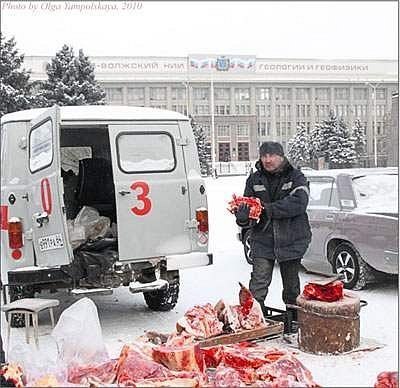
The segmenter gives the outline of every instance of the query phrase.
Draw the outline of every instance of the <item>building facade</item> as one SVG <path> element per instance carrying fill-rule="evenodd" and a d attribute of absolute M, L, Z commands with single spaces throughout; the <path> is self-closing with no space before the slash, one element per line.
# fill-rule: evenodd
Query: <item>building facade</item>
<path fill-rule="evenodd" d="M 376 158 L 381 167 L 387 164 L 388 148 L 398 146 L 387 141 L 385 122 L 392 108 L 392 93 L 398 92 L 397 60 L 323 60 L 301 59 L 265 59 L 248 56 L 191 55 L 187 57 L 91 57 L 97 79 L 105 89 L 108 104 L 121 105 L 146 106 L 172 110 L 191 115 L 198 124 L 202 125 L 214 149 L 216 161 L 256 160 L 259 143 L 268 140 L 280 141 L 286 150 L 289 139 L 295 134 L 297 126 L 303 125 L 309 130 L 326 118 L 332 110 L 351 127 L 357 118 L 364 124 L 367 138 L 367 153 L 364 159 L 364 166 L 374 166 Z M 25 57 L 24 66 L 32 70 L 31 78 L 35 80 L 46 79 L 45 66 L 51 57 Z"/>

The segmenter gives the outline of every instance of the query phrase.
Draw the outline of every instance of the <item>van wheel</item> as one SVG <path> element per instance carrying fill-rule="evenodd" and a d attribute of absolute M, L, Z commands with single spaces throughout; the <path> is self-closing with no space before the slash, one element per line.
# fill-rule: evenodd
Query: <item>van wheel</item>
<path fill-rule="evenodd" d="M 180 281 L 179 278 L 179 271 L 167 271 L 165 276 L 160 276 L 164 279 L 168 281 L 169 285 L 168 289 L 164 290 L 155 291 L 144 293 L 144 298 L 147 305 L 151 310 L 156 311 L 169 311 L 173 309 L 177 303 L 179 294 Z"/>
<path fill-rule="evenodd" d="M 343 276 L 342 280 L 346 289 L 361 290 L 366 287 L 368 278 L 369 278 L 370 268 L 367 263 L 363 260 L 358 252 L 353 248 L 351 244 L 345 242 L 338 245 L 333 252 L 332 256 L 332 267 L 334 272 Z"/>
<path fill-rule="evenodd" d="M 25 298 L 33 298 L 34 296 L 34 288 L 29 286 L 11 286 L 9 289 L 9 296 L 10 302 Z M 16 328 L 21 327 L 25 327 L 25 319 L 24 314 L 12 314 L 12 318 L 10 323 L 11 327 L 15 327 Z"/>

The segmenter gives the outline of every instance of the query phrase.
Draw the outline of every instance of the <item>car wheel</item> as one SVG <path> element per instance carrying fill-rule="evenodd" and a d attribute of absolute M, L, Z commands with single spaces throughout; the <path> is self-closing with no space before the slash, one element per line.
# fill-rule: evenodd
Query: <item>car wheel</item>
<path fill-rule="evenodd" d="M 249 239 L 250 237 L 250 230 L 247 230 L 244 234 L 243 240 L 244 254 L 247 262 L 251 265 L 253 264 L 253 261 L 251 257 L 251 248 Z"/>
<path fill-rule="evenodd" d="M 173 309 L 177 303 L 179 294 L 180 283 L 179 276 L 179 271 L 167 271 L 165 279 L 168 281 L 169 285 L 168 289 L 164 290 L 155 291 L 149 292 L 144 293 L 144 298 L 147 305 L 151 310 L 156 311 L 169 311 Z"/>
<path fill-rule="evenodd" d="M 342 280 L 346 289 L 361 290 L 367 285 L 369 266 L 362 259 L 358 252 L 348 243 L 341 243 L 334 249 L 332 256 L 332 266 L 335 273 L 342 275 Z"/>

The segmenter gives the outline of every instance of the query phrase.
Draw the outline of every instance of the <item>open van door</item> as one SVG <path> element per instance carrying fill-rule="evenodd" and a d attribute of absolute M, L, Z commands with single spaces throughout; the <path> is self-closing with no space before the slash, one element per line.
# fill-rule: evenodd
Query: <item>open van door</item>
<path fill-rule="evenodd" d="M 116 197 L 119 261 L 159 257 L 164 255 L 183 254 L 191 251 L 191 228 L 197 228 L 197 223 L 192 222 L 189 218 L 190 213 L 188 184 L 183 154 L 183 149 L 187 143 L 181 138 L 180 129 L 178 123 L 154 123 L 149 122 L 125 125 L 110 125 L 109 130 Z"/>
<path fill-rule="evenodd" d="M 72 261 L 73 253 L 69 243 L 66 220 L 60 162 L 60 111 L 58 106 L 54 106 L 31 121 L 28 139 L 28 169 L 30 181 L 30 192 L 28 196 L 28 203 L 32 226 L 32 235 L 36 261 L 36 265 L 50 267 L 68 264 Z"/>

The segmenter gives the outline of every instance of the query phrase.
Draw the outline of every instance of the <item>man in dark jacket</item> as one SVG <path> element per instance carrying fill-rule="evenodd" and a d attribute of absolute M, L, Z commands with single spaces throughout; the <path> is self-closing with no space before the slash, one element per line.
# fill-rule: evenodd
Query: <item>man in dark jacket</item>
<path fill-rule="evenodd" d="M 263 306 L 271 282 L 275 260 L 279 263 L 283 286 L 282 298 L 285 304 L 296 304 L 296 299 L 300 292 L 299 269 L 301 260 L 311 240 L 311 231 L 306 211 L 309 195 L 308 182 L 302 173 L 291 165 L 285 157 L 281 144 L 271 141 L 262 143 L 259 151 L 260 159 L 256 164 L 256 171 L 249 176 L 246 182 L 244 196 L 259 198 L 264 208 L 258 223 L 249 219 L 249 206 L 241 205 L 236 213 L 236 221 L 239 226 L 251 228 L 250 238 L 251 254 L 253 265 L 249 287 L 256 300 Z M 297 321 L 297 310 L 288 308 L 293 318 Z"/>

